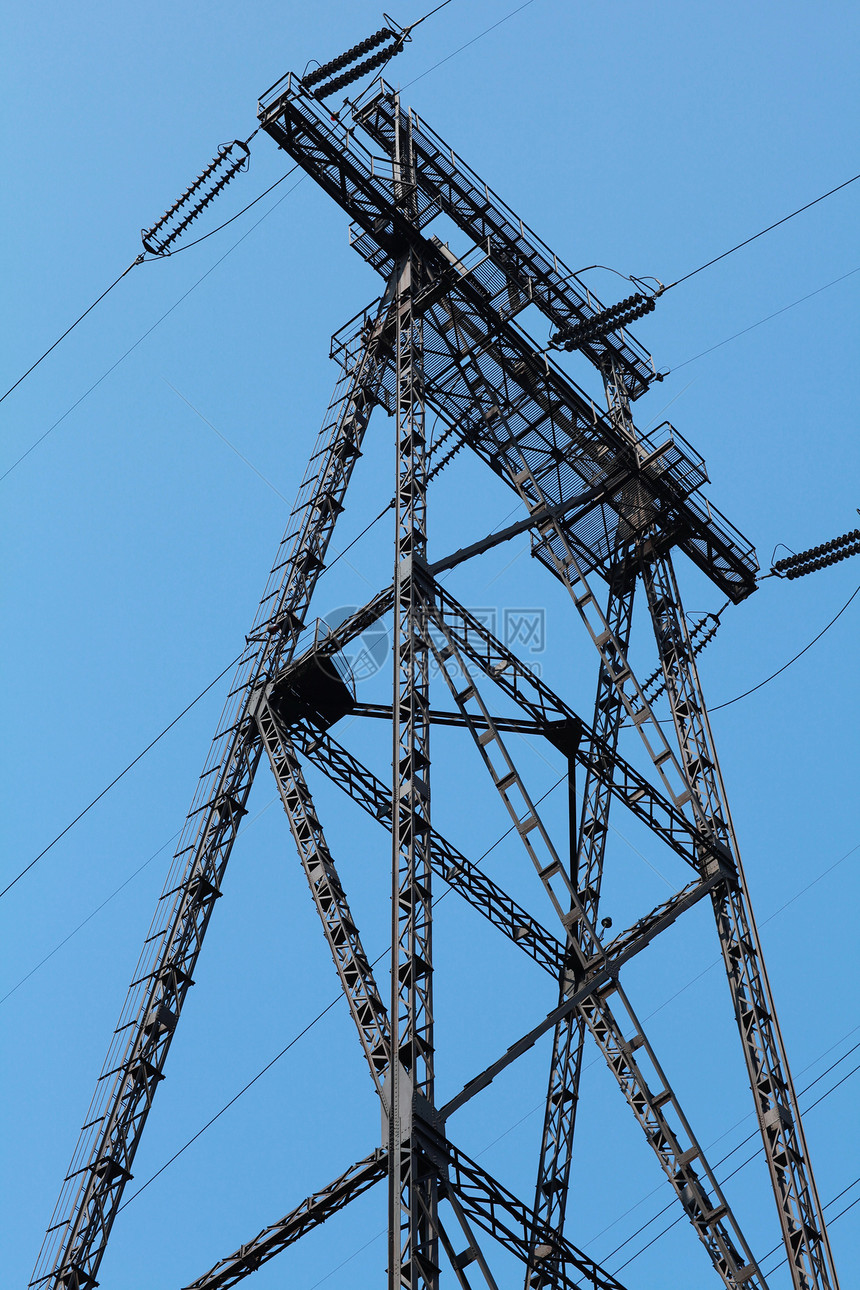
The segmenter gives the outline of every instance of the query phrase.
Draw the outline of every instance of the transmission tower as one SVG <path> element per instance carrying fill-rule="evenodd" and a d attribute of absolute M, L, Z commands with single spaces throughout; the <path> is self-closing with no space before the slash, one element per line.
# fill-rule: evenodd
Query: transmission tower
<path fill-rule="evenodd" d="M 336 113 L 324 101 L 395 53 L 403 34 L 387 29 L 307 77 L 285 76 L 260 101 L 259 126 L 341 206 L 351 220 L 351 244 L 385 283 L 381 297 L 333 337 L 338 380 L 258 610 L 30 1285 L 78 1290 L 94 1286 L 260 763 L 266 762 L 275 780 L 383 1113 L 383 1139 L 366 1156 L 194 1281 L 193 1290 L 233 1285 L 370 1188 L 385 1181 L 388 1191 L 388 1283 L 390 1290 L 497 1284 L 492 1271 L 495 1242 L 519 1258 L 526 1287 L 621 1287 L 566 1235 L 566 1208 L 585 1042 L 594 1041 L 712 1264 L 714 1280 L 734 1288 L 766 1287 L 765 1278 L 621 981 L 621 968 L 700 900 L 711 906 L 795 1290 L 836 1290 L 838 1283 L 696 666 L 702 632 L 688 629 L 673 563 L 680 551 L 734 604 L 755 591 L 758 565 L 751 546 L 703 495 L 704 463 L 667 422 L 648 435 L 637 431 L 630 406 L 657 379 L 649 355 L 624 327 L 654 304 L 641 293 L 608 310 L 383 80 Z M 441 879 L 558 983 L 558 1007 L 441 1106 L 435 1096 L 432 900 Z M 570 613 L 596 649 L 597 687 L 590 725 L 439 581 L 439 574 L 527 531 L 535 560 L 569 593 Z M 374 409 L 381 408 L 397 427 L 394 581 L 333 630 L 311 619 L 311 603 Z M 552 932 L 440 833 L 431 819 L 431 727 L 438 722 L 466 730 L 545 892 Z M 545 1033 L 553 1040 L 534 1197 L 518 1198 L 458 1147 L 453 1115 Z M 306 780 L 305 765 L 318 767 L 392 836 L 390 990 L 376 980 Z M 690 867 L 688 885 L 610 940 L 599 911 L 610 810 L 629 812 Z M 441 560 L 429 558 L 427 494 L 433 479 L 464 448 L 475 454 L 521 501 L 525 518 Z M 566 838 L 552 837 L 517 766 L 508 735 L 526 732 L 546 741 L 573 775 L 583 776 L 582 807 Z M 393 668 L 391 704 L 360 704 L 344 651 L 370 624 L 391 621 Z M 336 739 L 336 725 L 348 713 L 391 722 L 393 780 L 385 784 Z M 608 409 L 597 408 L 516 320 L 533 305 L 553 327 L 553 348 L 576 349 L 602 376 Z M 627 661 L 637 590 L 653 626 L 660 668 L 643 686 Z M 431 230 L 440 215 L 460 230 L 469 248 L 456 255 Z M 644 747 L 651 770 L 645 776 L 621 754 L 621 728 Z M 446 428 L 431 451 L 424 420 L 430 410 Z M 656 693 L 666 694 L 672 723 L 661 725 L 651 707 Z M 222 150 L 221 167 L 241 168 L 247 147 Z M 499 694 L 519 716 L 495 716 Z"/>

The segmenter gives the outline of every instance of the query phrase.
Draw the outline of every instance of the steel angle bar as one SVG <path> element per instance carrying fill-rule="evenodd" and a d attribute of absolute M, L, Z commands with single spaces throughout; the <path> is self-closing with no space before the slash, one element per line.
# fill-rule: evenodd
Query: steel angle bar
<path fill-rule="evenodd" d="M 260 1268 L 268 1261 L 381 1181 L 387 1174 L 387 1152 L 379 1147 L 362 1160 L 353 1165 L 325 1188 L 309 1196 L 281 1219 L 265 1228 L 257 1235 L 187 1286 L 184 1290 L 226 1290 Z"/>
<path fill-rule="evenodd" d="M 380 317 L 367 332 L 352 336 L 347 366 L 338 381 L 274 564 L 169 872 L 65 1180 L 33 1274 L 32 1285 L 93 1285 L 120 1203 L 173 1036 L 246 805 L 262 749 L 252 714 L 262 680 L 279 669 L 292 651 L 321 569 L 375 399 L 381 372 L 377 352 Z"/>
<path fill-rule="evenodd" d="M 534 1212 L 472 1159 L 449 1141 L 435 1136 L 425 1138 L 419 1127 L 424 1152 L 436 1163 L 443 1180 L 442 1189 L 444 1193 L 456 1195 L 467 1218 L 524 1261 L 527 1257 L 530 1232 L 534 1223 Z M 545 1238 L 556 1242 L 564 1271 L 560 1284 L 566 1290 L 624 1290 L 623 1285 L 595 1261 L 565 1238 L 546 1233 Z"/>
<path fill-rule="evenodd" d="M 453 1212 L 467 1242 L 466 1249 L 457 1256 L 450 1245 L 445 1248 L 456 1274 L 464 1286 L 469 1287 L 469 1283 L 464 1274 L 464 1268 L 473 1262 L 476 1263 L 488 1290 L 498 1290 L 498 1285 L 494 1278 L 469 1220 L 456 1192 L 448 1190 L 445 1197 Z"/>
<path fill-rule="evenodd" d="M 438 830 L 430 826 L 430 857 L 434 872 L 523 951 L 548 972 L 558 978 L 566 959 L 561 942 L 441 834 Z M 392 800 L 390 790 L 327 732 L 322 733 L 305 724 L 292 732 L 303 755 L 389 831 L 392 818 Z"/>
<path fill-rule="evenodd" d="M 560 1234 L 564 1229 L 585 1038 L 585 1022 L 579 1014 L 572 1012 L 555 1024 L 535 1192 L 535 1212 L 538 1223 Z M 571 827 L 572 875 L 592 922 L 597 918 L 612 797 L 604 779 L 595 774 L 592 761 L 585 776 L 580 817 Z M 623 712 L 621 700 L 604 666 L 600 664 L 592 727 L 598 745 L 590 751 L 594 760 L 603 746 L 615 755 Z M 606 616 L 626 648 L 629 643 L 636 579 L 621 577 L 620 572 L 610 586 Z M 538 1261 L 534 1240 L 527 1269 L 527 1290 L 550 1286 L 557 1280 L 558 1262 L 552 1251 Z M 606 947 L 609 955 L 617 954 L 618 942 Z M 564 985 L 561 981 L 560 1003 L 564 1001 Z"/>
<path fill-rule="evenodd" d="M 654 561 L 643 561 L 642 572 L 675 729 L 690 788 L 710 831 L 724 849 L 729 880 L 713 893 L 713 903 L 720 943 L 778 1212 L 793 1283 L 797 1290 L 836 1290 L 838 1279 L 801 1120 L 800 1110 L 778 1021 L 730 812 L 678 587 L 670 559 L 666 556 Z"/>
<path fill-rule="evenodd" d="M 385 1080 L 389 1073 L 391 1053 L 389 1019 L 368 958 L 364 948 L 291 740 L 272 708 L 265 704 L 257 715 L 258 724 L 316 909 L 380 1099 L 386 1099 Z"/>
<path fill-rule="evenodd" d="M 671 925 L 679 916 L 709 893 L 722 879 L 716 876 L 704 881 L 690 884 L 643 918 L 605 947 L 606 958 L 604 963 L 592 970 L 585 981 L 574 989 L 534 1028 L 508 1048 L 504 1054 L 472 1080 L 441 1109 L 440 1114 L 448 1117 L 493 1081 L 495 1077 L 532 1046 L 544 1034 L 567 1018 L 580 1012 L 582 1004 L 594 994 L 606 992 L 623 965 L 647 947 L 656 936 Z"/>
<path fill-rule="evenodd" d="M 546 736 L 546 728 L 535 721 L 519 718 L 493 717 L 498 728 L 507 732 L 538 736 L 542 738 Z M 392 712 L 391 705 L 363 703 L 357 703 L 352 710 L 352 716 L 364 716 L 379 719 L 391 720 Z M 460 712 L 435 709 L 431 708 L 428 713 L 432 724 L 466 727 L 467 723 Z"/>

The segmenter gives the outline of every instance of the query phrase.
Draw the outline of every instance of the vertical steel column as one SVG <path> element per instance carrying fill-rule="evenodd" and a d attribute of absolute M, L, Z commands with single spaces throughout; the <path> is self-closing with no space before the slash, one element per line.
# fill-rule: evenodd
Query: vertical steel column
<path fill-rule="evenodd" d="M 573 1012 L 557 1024 L 555 1028 L 535 1196 L 535 1231 L 542 1229 L 563 1236 L 586 1025 L 581 1015 Z M 583 800 L 578 827 L 572 818 L 571 847 L 571 875 L 590 922 L 596 923 L 612 795 L 608 783 L 624 710 L 620 696 L 606 668 L 600 664 L 592 727 L 595 735 L 591 760 L 607 758 L 603 777 L 596 774 L 593 764 L 589 764 L 583 790 Z M 626 654 L 629 642 L 636 579 L 619 578 L 610 588 L 606 616 L 615 637 L 620 641 Z M 557 1284 L 562 1271 L 557 1246 L 538 1243 L 533 1233 L 526 1275 L 526 1286 L 539 1287 Z M 560 1003 L 574 984 L 563 974 L 560 984 Z"/>
<path fill-rule="evenodd" d="M 388 1279 L 390 1290 L 434 1290 L 438 1286 L 437 1189 L 435 1170 L 419 1150 L 413 1129 L 415 1114 L 431 1115 L 434 1069 L 432 987 L 429 753 L 429 669 L 424 624 L 427 587 L 422 580 L 427 544 L 426 511 L 427 463 L 424 417 L 421 320 L 413 314 L 413 295 L 421 284 L 421 262 L 412 250 L 406 248 L 398 264 L 395 294 L 397 455 L 394 611 L 392 952 L 391 1026 L 393 1035 L 388 1124 L 389 1172 L 389 1246 Z M 395 203 L 406 209 L 413 205 L 415 192 L 408 121 L 400 122 L 399 102 L 393 176 Z"/>
<path fill-rule="evenodd" d="M 668 554 L 641 566 L 675 729 L 690 789 L 704 824 L 723 848 L 728 881 L 715 889 L 712 897 L 721 947 L 776 1201 L 792 1278 L 796 1290 L 837 1290 L 838 1280 L 806 1144 L 799 1109 L 767 976 L 732 822 L 676 579 Z"/>

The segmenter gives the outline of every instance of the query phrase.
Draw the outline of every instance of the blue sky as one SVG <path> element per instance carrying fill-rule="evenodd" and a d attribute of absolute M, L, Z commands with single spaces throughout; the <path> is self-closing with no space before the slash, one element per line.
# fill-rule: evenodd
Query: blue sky
<path fill-rule="evenodd" d="M 3 481 L 6 714 L 4 877 L 18 873 L 241 649 L 334 380 L 328 337 L 379 292 L 379 279 L 348 247 L 345 216 L 308 180 L 280 199 L 291 180 L 219 235 L 177 257 L 138 268 L 0 408 L 0 474 L 87 394 Z M 537 0 L 439 67 L 433 66 L 516 6 L 452 0 L 389 70 L 409 102 L 567 262 L 674 279 L 856 172 L 858 16 L 850 4 L 574 4 Z M 14 6 L 6 12 L 4 389 L 139 252 L 138 229 L 154 222 L 227 140 L 251 134 L 258 96 L 285 71 L 334 56 L 381 25 L 368 2 L 308 6 L 116 4 Z M 763 567 L 779 542 L 798 550 L 860 525 L 856 415 L 858 248 L 858 183 L 672 291 L 636 331 L 669 376 L 634 408 L 643 428 L 669 417 L 708 461 L 711 499 L 756 544 Z M 26 1284 L 105 1051 L 228 685 L 223 681 L 2 900 L 6 1227 L 3 1260 L 10 1286 Z M 847 1076 L 805 1119 L 823 1201 L 856 1179 L 857 878 L 857 599 L 815 648 L 759 692 L 714 714 L 714 727 L 792 1066 L 800 1089 L 837 1064 L 800 1102 L 805 1106 Z M 375 1146 L 379 1114 L 345 1008 L 340 1003 L 120 1215 L 101 1271 L 101 1285 L 180 1286 Z M 134 1192 L 337 994 L 336 980 L 271 782 L 261 774 L 135 1166 Z M 717 1160 L 751 1130 L 751 1106 L 708 911 L 696 908 L 624 977 L 699 1135 Z M 451 895 L 439 908 L 436 943 L 439 1088 L 446 1097 L 554 1006 L 552 985 Z M 664 1227 L 671 1213 L 611 1255 L 670 1195 L 607 1071 L 594 1061 L 585 1073 L 568 1235 L 614 1270 Z M 834 616 L 857 586 L 859 563 L 851 560 L 796 583 L 773 580 L 729 613 L 701 664 L 711 705 L 735 698 L 787 662 Z M 546 645 L 536 662 L 584 715 L 591 707 L 596 662 L 560 588 L 529 560 L 525 539 L 450 576 L 453 593 L 473 607 L 542 610 Z M 452 1121 L 451 1136 L 524 1199 L 531 1199 L 548 1054 L 543 1044 Z M 385 1262 L 381 1190 L 257 1274 L 256 1285 L 309 1290 L 349 1257 L 337 1278 L 378 1285 Z M 387 936 L 388 840 L 322 781 L 311 782 L 369 951 L 381 953 Z M 469 856 L 481 856 L 508 827 L 466 737 L 437 733 L 436 822 Z M 431 496 L 431 553 L 438 557 L 505 521 L 514 499 L 462 453 Z M 606 907 L 620 927 L 684 881 L 671 857 L 619 816 L 607 860 Z M 382 522 L 320 581 L 319 614 L 364 601 L 391 576 L 391 528 Z M 332 550 L 351 541 L 392 495 L 393 429 L 378 413 Z M 706 1283 L 710 1271 L 693 1235 L 681 1222 L 619 1274 L 632 1287 Z M 763 1169 L 755 1160 L 726 1185 L 757 1253 L 779 1238 Z M 225 192 L 201 233 L 235 213 L 285 171 L 288 158 L 258 135 L 249 170 Z M 548 921 L 536 882 L 509 838 L 486 856 L 487 871 Z M 860 1267 L 857 1207 L 830 1232 L 844 1285 Z M 389 755 L 384 731 L 353 726 L 341 737 L 384 777 Z M 517 753 L 538 797 L 561 773 L 556 760 L 524 745 Z M 687 609 L 718 610 L 720 595 L 678 558 Z M 621 278 L 596 270 L 587 279 L 607 302 L 630 292 Z M 645 676 L 655 664 L 641 617 L 633 660 Z M 813 297 L 701 358 L 701 353 L 813 291 Z M 547 823 L 563 831 L 566 805 L 557 791 L 544 804 Z M 366 682 L 367 698 L 386 697 L 382 676 Z M 587 388 L 592 378 L 574 355 L 569 370 Z M 724 1179 L 754 1141 L 716 1171 Z"/>

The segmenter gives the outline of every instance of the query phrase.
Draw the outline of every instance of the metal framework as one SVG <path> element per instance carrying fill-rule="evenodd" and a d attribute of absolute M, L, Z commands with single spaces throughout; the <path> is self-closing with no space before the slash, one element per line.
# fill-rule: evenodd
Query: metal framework
<path fill-rule="evenodd" d="M 702 898 L 711 903 L 795 1290 L 837 1290 L 838 1282 L 726 798 L 672 561 L 677 548 L 735 603 L 754 592 L 758 567 L 752 547 L 702 495 L 704 463 L 668 422 L 647 436 L 636 430 L 630 406 L 656 378 L 648 353 L 624 330 L 579 329 L 581 353 L 604 378 L 607 409 L 598 408 L 522 329 L 516 317 L 534 305 L 556 329 L 588 323 L 604 308 L 560 260 L 383 81 L 350 108 L 332 115 L 312 82 L 288 75 L 260 102 L 260 125 L 350 217 L 352 246 L 384 279 L 383 296 L 333 338 L 340 376 L 258 610 L 30 1285 L 89 1290 L 97 1276 L 261 758 L 270 766 L 383 1112 L 383 1141 L 364 1158 L 198 1278 L 188 1290 L 232 1286 L 380 1181 L 388 1179 L 388 1290 L 436 1290 L 441 1283 L 493 1286 L 493 1241 L 521 1260 L 525 1286 L 621 1289 L 621 1283 L 572 1244 L 566 1211 L 584 1044 L 594 1040 L 720 1280 L 727 1287 L 765 1287 L 765 1278 L 620 980 L 621 967 Z M 432 898 L 434 877 L 455 891 L 557 982 L 558 1006 L 442 1107 L 434 1093 Z M 440 584 L 437 574 L 523 531 L 531 534 L 533 556 L 565 587 L 599 657 L 591 726 Z M 310 604 L 374 406 L 384 408 L 396 426 L 394 582 L 334 631 L 308 633 Z M 431 725 L 467 730 L 546 893 L 550 928 L 501 889 L 430 822 Z M 552 1053 L 533 1204 L 519 1199 L 460 1150 L 448 1131 L 451 1116 L 545 1034 L 552 1034 Z M 304 762 L 317 766 L 392 835 L 391 976 L 389 998 L 377 984 L 303 771 Z M 687 886 L 609 941 L 598 915 L 612 803 L 623 805 L 692 869 Z M 467 447 L 518 495 L 525 517 L 503 531 L 431 565 L 428 555 L 428 492 L 437 473 Z M 546 740 L 569 767 L 570 837 L 555 839 L 543 821 L 508 743 L 523 731 Z M 394 644 L 391 705 L 358 704 L 342 650 L 370 624 L 389 616 Z M 642 584 L 672 724 L 659 724 L 628 660 L 636 588 Z M 393 781 L 387 785 L 336 740 L 332 729 L 347 712 L 392 723 Z M 638 732 L 654 773 L 641 774 L 620 754 L 619 734 L 625 724 Z M 440 215 L 464 237 L 459 255 L 429 230 Z M 446 427 L 432 453 L 424 429 L 428 410 Z M 519 716 L 498 718 L 489 692 L 503 694 Z M 443 707 L 431 706 L 431 659 L 438 670 Z M 589 582 L 597 575 L 609 588 L 605 610 Z M 572 781 L 583 775 L 583 807 L 577 819 Z"/>

